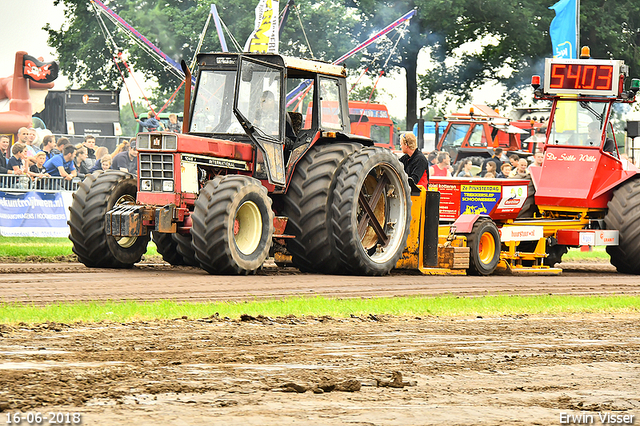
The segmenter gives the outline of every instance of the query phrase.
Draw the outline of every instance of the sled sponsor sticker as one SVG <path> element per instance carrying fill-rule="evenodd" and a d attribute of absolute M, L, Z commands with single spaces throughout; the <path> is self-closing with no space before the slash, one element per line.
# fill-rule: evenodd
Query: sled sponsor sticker
<path fill-rule="evenodd" d="M 503 211 L 511 211 L 522 208 L 527 198 L 527 186 L 523 185 L 517 186 L 502 186 L 502 196 L 499 204 L 497 209 Z"/>
<path fill-rule="evenodd" d="M 500 229 L 501 242 L 516 241 L 535 241 L 539 240 L 544 237 L 543 226 L 505 226 Z"/>
<path fill-rule="evenodd" d="M 502 193 L 500 185 L 461 185 L 460 214 L 489 214 L 497 203 Z"/>

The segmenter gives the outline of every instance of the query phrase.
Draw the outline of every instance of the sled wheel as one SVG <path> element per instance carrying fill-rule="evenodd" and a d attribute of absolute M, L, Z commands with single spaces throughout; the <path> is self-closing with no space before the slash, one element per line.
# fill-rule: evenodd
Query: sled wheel
<path fill-rule="evenodd" d="M 501 244 L 498 230 L 494 222 L 490 218 L 482 217 L 476 221 L 470 234 L 462 234 L 467 236 L 467 244 L 470 249 L 470 259 L 468 272 L 472 275 L 488 275 L 493 273 L 499 262 Z"/>

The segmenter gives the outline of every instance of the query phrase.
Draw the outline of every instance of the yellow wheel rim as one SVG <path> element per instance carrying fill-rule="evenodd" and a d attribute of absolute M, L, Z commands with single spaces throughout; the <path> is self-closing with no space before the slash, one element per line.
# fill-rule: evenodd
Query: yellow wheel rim
<path fill-rule="evenodd" d="M 485 265 L 490 263 L 494 259 L 495 253 L 495 239 L 493 235 L 488 232 L 484 232 L 479 241 L 478 254 L 479 260 Z"/>
<path fill-rule="evenodd" d="M 234 226 L 233 230 L 235 243 L 241 253 L 245 255 L 249 255 L 255 251 L 260 243 L 262 232 L 262 223 L 260 211 L 257 205 L 251 201 L 245 201 L 240 207 L 237 212 L 234 222 Z"/>

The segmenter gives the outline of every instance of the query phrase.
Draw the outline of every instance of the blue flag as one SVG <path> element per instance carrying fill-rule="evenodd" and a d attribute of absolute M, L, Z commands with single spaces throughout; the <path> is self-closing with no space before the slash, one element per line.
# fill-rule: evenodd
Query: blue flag
<path fill-rule="evenodd" d="M 554 58 L 562 58 L 575 59 L 577 50 L 577 5 L 576 0 L 560 0 L 548 9 L 555 10 L 556 14 L 550 25 L 550 33 L 552 44 Z"/>

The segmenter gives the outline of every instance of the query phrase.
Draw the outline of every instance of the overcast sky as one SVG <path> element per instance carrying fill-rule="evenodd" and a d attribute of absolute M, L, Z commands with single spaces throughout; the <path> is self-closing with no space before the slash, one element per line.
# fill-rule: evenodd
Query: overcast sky
<path fill-rule="evenodd" d="M 63 5 L 53 6 L 53 0 L 0 0 L 2 6 L 3 18 L 0 25 L 0 77 L 6 77 L 13 74 L 16 51 L 25 51 L 34 57 L 43 57 L 46 62 L 56 59 L 54 49 L 47 45 L 47 34 L 42 28 L 48 23 L 54 28 L 58 29 L 64 22 Z M 67 81 L 62 75 L 56 81 L 56 89 L 64 89 Z"/>

